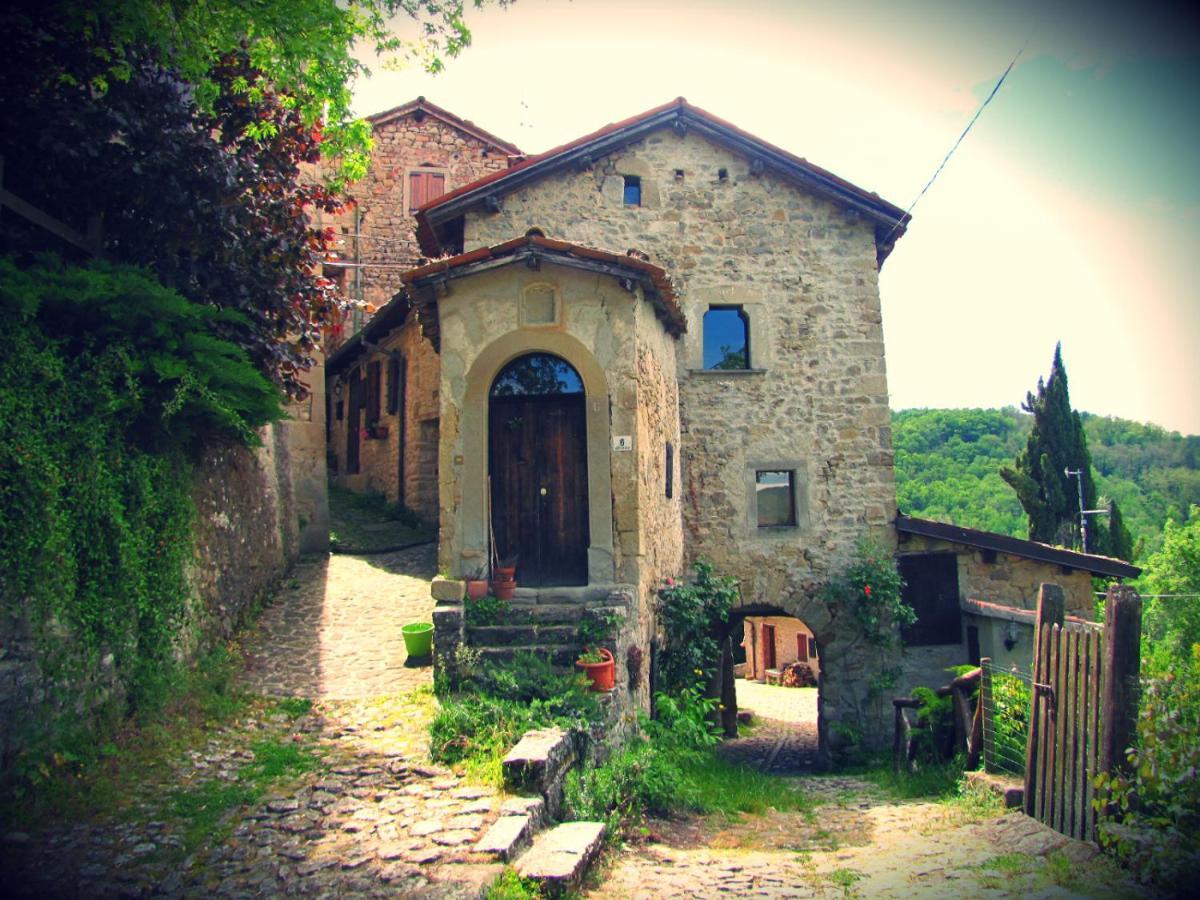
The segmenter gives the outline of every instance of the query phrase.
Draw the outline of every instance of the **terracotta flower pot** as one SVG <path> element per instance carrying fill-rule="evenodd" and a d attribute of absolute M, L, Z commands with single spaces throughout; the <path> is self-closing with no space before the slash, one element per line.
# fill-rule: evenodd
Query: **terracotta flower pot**
<path fill-rule="evenodd" d="M 493 574 L 496 581 L 515 581 L 516 566 L 515 566 L 496 567 Z"/>
<path fill-rule="evenodd" d="M 467 579 L 467 595 L 470 600 L 480 600 L 487 596 L 488 592 L 488 581 L 485 579 Z"/>
<path fill-rule="evenodd" d="M 507 601 L 512 599 L 515 593 L 516 585 L 515 580 L 494 580 L 490 582 L 491 593 L 498 599 Z"/>
<path fill-rule="evenodd" d="M 576 662 L 576 668 L 582 671 L 592 682 L 592 690 L 596 692 L 604 692 L 613 690 L 615 683 L 615 661 L 611 652 L 606 648 L 600 648 L 600 653 L 603 657 L 602 661 L 595 663 L 584 662 L 580 660 Z"/>

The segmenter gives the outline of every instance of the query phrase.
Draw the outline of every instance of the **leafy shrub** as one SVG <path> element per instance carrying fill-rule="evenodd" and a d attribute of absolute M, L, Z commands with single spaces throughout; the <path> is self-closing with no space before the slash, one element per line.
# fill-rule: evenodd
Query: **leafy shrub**
<path fill-rule="evenodd" d="M 1103 774 L 1096 777 L 1095 807 L 1101 814 L 1098 829 L 1102 846 L 1134 869 L 1140 879 L 1163 887 L 1184 891 L 1200 868 L 1200 721 L 1200 643 L 1192 647 L 1192 658 L 1175 669 L 1144 680 L 1135 746 L 1128 750 L 1129 773 Z"/>
<path fill-rule="evenodd" d="M 902 598 L 903 581 L 897 569 L 893 556 L 880 545 L 865 539 L 858 543 L 854 557 L 848 565 L 830 578 L 823 593 L 824 598 L 834 611 L 844 610 L 853 617 L 867 641 L 878 646 L 890 647 L 898 643 L 893 626 L 912 625 L 916 620 L 916 613 Z"/>
<path fill-rule="evenodd" d="M 1029 730 L 1029 717 L 1031 705 L 1031 691 L 1025 680 L 1015 675 L 994 672 L 992 676 L 992 705 L 990 725 L 993 737 L 994 756 L 999 766 L 1011 771 L 1022 772 Z"/>
<path fill-rule="evenodd" d="M 464 613 L 467 626 L 480 627 L 494 625 L 506 619 L 511 610 L 510 602 L 493 596 L 489 595 L 477 600 L 466 598 Z"/>
<path fill-rule="evenodd" d="M 660 675 L 662 684 L 667 693 L 683 690 L 695 683 L 698 671 L 707 679 L 714 677 L 720 656 L 720 647 L 715 634 L 720 625 L 728 621 L 728 614 L 738 596 L 737 584 L 732 578 L 716 576 L 712 565 L 704 559 L 694 564 L 695 577 L 690 585 L 669 578 L 659 592 L 659 618 L 667 638 L 660 657 Z"/>

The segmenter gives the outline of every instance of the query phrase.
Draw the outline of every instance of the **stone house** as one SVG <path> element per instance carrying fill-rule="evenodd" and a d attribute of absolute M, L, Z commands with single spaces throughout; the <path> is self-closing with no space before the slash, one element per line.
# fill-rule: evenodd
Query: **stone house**
<path fill-rule="evenodd" d="M 878 272 L 909 221 L 902 209 L 679 98 L 533 157 L 499 156 L 512 147 L 421 101 L 376 118 L 376 129 L 415 119 L 418 112 L 479 168 L 473 179 L 451 177 L 414 212 L 419 264 L 359 278 L 392 297 L 366 326 L 328 358 L 330 454 L 336 480 L 354 489 L 380 490 L 439 523 L 439 569 L 459 577 L 486 565 L 490 553 L 518 559 L 519 599 L 526 604 L 619 603 L 626 617 L 617 643 L 621 702 L 647 707 L 657 633 L 657 588 L 701 556 L 740 582 L 734 628 L 746 617 L 798 618 L 821 658 L 818 731 L 824 760 L 846 743 L 885 741 L 891 721 L 890 699 L 870 685 L 892 667 L 896 692 L 945 681 L 944 665 L 964 661 L 964 641 L 886 659 L 819 597 L 822 586 L 866 537 L 894 550 L 898 539 L 925 541 L 894 524 L 895 490 Z M 386 163 L 365 192 L 366 203 L 397 210 L 377 233 L 380 245 L 394 227 L 411 253 L 410 223 L 397 203 L 405 165 Z M 463 625 L 444 609 L 438 631 Z M 439 160 L 424 150 L 403 158 L 423 162 Z"/>
<path fill-rule="evenodd" d="M 413 211 L 443 193 L 507 167 L 519 148 L 419 96 L 415 100 L 370 117 L 374 146 L 369 174 L 354 186 L 355 206 L 335 220 L 319 222 L 340 232 L 340 257 L 325 270 L 340 281 L 343 292 L 360 302 L 362 319 L 376 310 L 382 311 L 364 323 L 352 317 L 327 338 L 325 377 L 328 385 L 327 440 L 333 482 L 353 490 L 379 492 L 432 520 L 437 516 L 437 357 L 402 305 L 388 305 L 400 288 L 400 274 L 420 259 Z"/>
<path fill-rule="evenodd" d="M 809 627 L 797 618 L 785 616 L 748 616 L 744 619 L 741 645 L 745 654 L 744 678 L 761 682 L 779 683 L 781 669 L 794 662 L 806 664 L 816 679 L 820 677 L 820 662 L 819 649 L 815 636 Z"/>

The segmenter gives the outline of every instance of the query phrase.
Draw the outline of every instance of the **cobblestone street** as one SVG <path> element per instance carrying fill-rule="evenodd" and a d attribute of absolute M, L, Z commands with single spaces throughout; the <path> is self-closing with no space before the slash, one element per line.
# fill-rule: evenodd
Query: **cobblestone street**
<path fill-rule="evenodd" d="M 788 688 L 738 679 L 736 685 L 739 710 L 751 710 L 755 716 L 753 727 L 749 735 L 722 743 L 721 752 L 729 760 L 757 768 L 761 771 L 779 775 L 800 774 L 813 771 L 818 762 L 817 713 L 817 688 Z"/>
<path fill-rule="evenodd" d="M 499 874 L 500 866 L 472 853 L 474 842 L 500 812 L 503 799 L 492 789 L 465 784 L 449 770 L 428 764 L 426 725 L 434 707 L 431 667 L 408 662 L 399 628 L 409 621 L 429 621 L 433 548 L 428 546 L 376 556 L 308 558 L 295 568 L 248 637 L 243 687 L 265 696 L 251 703 L 251 713 L 213 734 L 207 743 L 170 762 L 166 776 L 145 778 L 123 813 L 31 834 L 16 832 L 4 835 L 1 886 L 6 896 L 143 896 L 240 897 L 290 894 L 342 896 L 474 897 Z M 222 823 L 221 838 L 189 845 L 186 823 L 171 820 L 171 803 L 214 784 L 231 789 L 264 741 L 295 742 L 320 760 L 313 771 L 284 783 Z M 311 711 L 292 719 L 271 696 L 312 699 Z"/>

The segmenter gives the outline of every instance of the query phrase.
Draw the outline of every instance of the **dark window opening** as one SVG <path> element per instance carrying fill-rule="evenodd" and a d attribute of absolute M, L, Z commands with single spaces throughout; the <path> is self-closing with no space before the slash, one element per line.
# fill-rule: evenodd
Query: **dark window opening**
<path fill-rule="evenodd" d="M 369 426 L 377 423 L 380 417 L 381 401 L 381 365 L 379 361 L 369 363 L 366 396 L 367 422 Z"/>
<path fill-rule="evenodd" d="M 905 583 L 902 593 L 903 600 L 915 610 L 917 618 L 913 624 L 902 628 L 902 638 L 909 646 L 958 644 L 962 643 L 962 632 L 956 555 L 952 553 L 908 554 L 899 558 L 899 571 Z"/>
<path fill-rule="evenodd" d="M 624 177 L 624 188 L 623 201 L 625 205 L 634 206 L 641 206 L 642 190 L 640 177 L 628 175 Z"/>
<path fill-rule="evenodd" d="M 391 415 L 397 412 L 399 405 L 399 389 L 401 360 L 391 357 L 388 362 L 387 391 L 387 413 Z"/>
<path fill-rule="evenodd" d="M 703 321 L 703 368 L 707 370 L 744 370 L 750 368 L 749 337 L 749 320 L 743 308 L 735 306 L 713 306 L 705 313 Z"/>
<path fill-rule="evenodd" d="M 665 465 L 666 469 L 665 490 L 665 496 L 669 499 L 673 498 L 674 466 L 674 451 L 673 444 L 667 441 L 665 451 Z"/>
<path fill-rule="evenodd" d="M 814 637 L 807 637 L 808 644 L 809 656 L 815 659 L 818 655 L 817 643 Z"/>
<path fill-rule="evenodd" d="M 757 524 L 758 528 L 781 527 L 794 527 L 796 523 L 794 484 L 794 473 L 790 471 L 756 471 L 756 508 Z"/>

